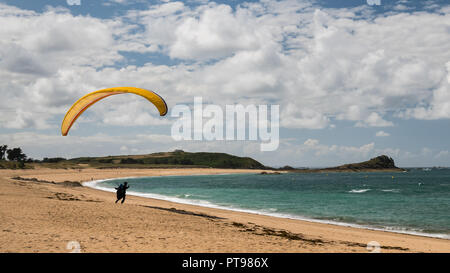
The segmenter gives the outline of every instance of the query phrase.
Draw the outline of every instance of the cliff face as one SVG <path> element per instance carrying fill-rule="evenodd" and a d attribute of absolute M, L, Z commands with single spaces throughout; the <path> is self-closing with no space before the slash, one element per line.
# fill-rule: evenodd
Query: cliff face
<path fill-rule="evenodd" d="M 371 159 L 370 160 L 358 163 L 347 164 L 332 168 L 328 168 L 331 169 L 337 169 L 341 170 L 348 169 L 353 170 L 374 169 L 374 170 L 381 169 L 398 169 L 398 167 L 396 167 L 393 159 L 385 155 L 382 155 Z"/>

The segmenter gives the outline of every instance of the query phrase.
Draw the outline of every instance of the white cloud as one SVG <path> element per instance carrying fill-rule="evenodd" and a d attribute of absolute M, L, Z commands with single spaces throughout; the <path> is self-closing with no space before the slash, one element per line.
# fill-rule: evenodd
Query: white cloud
<path fill-rule="evenodd" d="M 422 147 L 421 154 L 421 155 L 427 157 L 432 155 L 432 150 L 430 148 L 424 147 L 423 149 Z"/>
<path fill-rule="evenodd" d="M 0 134 L 0 143 L 6 144 L 10 147 L 16 147 L 20 146 L 28 156 L 35 158 L 63 156 L 61 157 L 70 158 L 84 156 L 103 156 L 126 153 L 146 154 L 145 153 L 168 151 L 164 149 L 173 142 L 170 136 L 166 135 L 154 134 L 143 135 L 145 134 L 131 135 L 113 136 L 105 134 L 97 134 L 89 136 L 71 136 L 63 137 L 59 135 L 24 132 L 23 133 L 7 134 Z"/>
<path fill-rule="evenodd" d="M 346 155 L 347 157 L 351 155 L 355 156 L 355 155 L 364 158 L 366 158 L 373 152 L 375 144 L 372 142 L 373 143 L 366 144 L 359 147 L 349 146 L 345 146 L 339 147 L 340 152 L 342 152 L 346 154 L 350 154 L 350 155 Z"/>
<path fill-rule="evenodd" d="M 443 77 L 441 81 L 433 91 L 432 90 L 431 98 L 428 103 L 428 107 L 418 105 L 416 108 L 412 108 L 398 114 L 399 117 L 410 118 L 414 118 L 418 119 L 429 120 L 445 118 L 450 118 L 450 60 L 446 64 L 446 77 Z"/>
<path fill-rule="evenodd" d="M 131 1 L 126 0 L 108 0 L 111 2 L 120 4 L 124 4 Z"/>
<path fill-rule="evenodd" d="M 147 101 L 145 99 L 131 95 L 124 98 L 122 97 L 125 95 L 120 95 L 121 97 L 112 98 L 106 103 L 97 106 L 95 111 L 96 115 L 102 119 L 104 124 L 108 125 L 123 126 L 143 126 L 166 125 L 172 124 L 167 118 L 159 117 L 156 108 Z"/>
<path fill-rule="evenodd" d="M 291 147 L 288 149 L 296 149 L 300 150 L 300 153 L 304 154 L 312 151 L 315 157 L 325 157 L 330 156 L 333 158 L 345 158 L 346 160 L 351 159 L 362 159 L 366 158 L 374 152 L 375 143 L 369 143 L 364 145 L 358 146 L 353 146 L 335 145 L 337 144 L 330 145 L 320 144 L 318 139 L 307 139 L 303 144 L 303 145 Z"/>
<path fill-rule="evenodd" d="M 285 127 L 292 128 L 322 129 L 326 127 L 329 123 L 329 119 L 321 113 L 312 109 L 302 109 L 297 106 L 293 104 L 288 104 L 285 108 L 281 110 L 281 125 Z"/>
<path fill-rule="evenodd" d="M 449 155 L 449 151 L 447 150 L 444 150 L 440 151 L 437 155 L 436 153 L 435 158 L 447 158 Z"/>
<path fill-rule="evenodd" d="M 318 145 L 319 141 L 316 139 L 307 139 L 304 143 L 304 145 L 312 147 L 313 146 L 314 146 Z"/>
<path fill-rule="evenodd" d="M 375 154 L 378 155 L 386 155 L 392 158 L 394 158 L 394 160 L 401 158 L 403 159 L 407 156 L 404 155 L 407 153 L 402 153 L 402 151 L 398 148 L 386 148 L 382 149 L 375 149 Z M 396 164 L 399 162 L 395 162 Z"/>
<path fill-rule="evenodd" d="M 32 113 L 31 112 L 23 111 L 19 108 L 15 113 L 14 118 L 12 119 L 4 119 L 4 117 L 0 118 L 1 121 L 4 122 L 4 126 L 5 128 L 16 129 L 28 128 L 33 127 L 39 129 L 46 129 L 50 127 L 52 127 L 47 123 L 46 123 L 44 119 L 36 119 Z"/>
<path fill-rule="evenodd" d="M 175 42 L 170 46 L 169 55 L 174 58 L 191 59 L 200 60 L 230 56 L 238 51 L 249 50 L 253 51 L 261 47 L 266 42 L 271 42 L 270 32 L 265 31 L 264 27 L 258 26 L 257 18 L 253 17 L 247 9 L 240 9 L 239 7 L 235 13 L 229 5 L 217 5 L 203 10 L 198 16 L 198 18 L 192 17 L 187 18 L 175 29 Z"/>
<path fill-rule="evenodd" d="M 376 131 L 376 136 L 379 137 L 385 137 L 390 136 L 390 134 L 386 132 L 382 131 L 378 131 L 377 133 Z"/>
<path fill-rule="evenodd" d="M 289 128 L 321 129 L 329 127 L 333 118 L 352 121 L 358 127 L 385 127 L 394 126 L 387 113 L 396 112 L 398 117 L 424 119 L 450 118 L 450 48 L 448 28 L 450 13 L 448 9 L 442 9 L 440 13 L 422 12 L 384 14 L 379 16 L 370 13 L 367 8 L 314 10 L 310 3 L 291 1 L 265 1 L 243 4 L 233 10 L 225 5 L 206 3 L 189 7 L 180 2 L 172 2 L 153 5 L 146 10 L 131 10 L 124 16 L 106 20 L 83 15 L 75 16 L 64 10 L 49 9 L 41 13 L 24 10 L 0 3 L 0 6 L 0 42 L 0 77 L 10 80 L 0 82 L 2 96 L 0 126 L 10 128 L 48 128 L 58 123 L 67 107 L 85 92 L 111 86 L 131 85 L 153 89 L 167 99 L 169 107 L 181 102 L 192 102 L 194 96 L 202 95 L 208 102 L 219 104 L 280 104 L 281 126 Z M 116 126 L 160 124 L 168 124 L 136 98 L 128 97 L 126 101 L 112 98 L 105 104 L 96 105 L 86 113 L 89 121 L 95 124 L 103 123 Z M 172 66 L 147 64 L 138 67 L 119 63 L 125 61 L 119 50 L 141 53 L 156 52 L 178 59 L 178 63 Z M 369 145 L 362 147 L 323 146 L 320 154 L 336 150 L 369 149 Z"/>
<path fill-rule="evenodd" d="M 102 1 L 102 5 L 105 6 L 110 6 L 114 4 L 124 5 L 128 5 L 136 3 L 144 3 L 147 1 L 143 0 L 105 0 L 107 1 Z"/>
<path fill-rule="evenodd" d="M 366 119 L 355 124 L 357 125 L 354 126 L 359 127 L 387 127 L 394 126 L 394 124 L 392 122 L 384 120 L 378 113 L 374 112 L 372 112 Z"/>
<path fill-rule="evenodd" d="M 0 127 L 15 128 L 48 128 L 48 120 L 53 118 L 55 114 L 61 114 L 66 105 L 78 99 L 82 93 L 92 89 L 98 83 L 94 81 L 95 70 L 106 65 L 112 65 L 123 57 L 114 49 L 116 41 L 113 37 L 115 33 L 122 32 L 121 28 L 127 28 L 118 20 L 103 20 L 87 16 L 73 16 L 64 8 L 49 8 L 41 13 L 21 10 L 4 4 L 0 4 L 0 25 L 5 26 L 0 29 L 0 77 L 9 80 L 0 82 L 0 88 L 3 98 L 0 102 L 2 113 L 0 120 Z"/>

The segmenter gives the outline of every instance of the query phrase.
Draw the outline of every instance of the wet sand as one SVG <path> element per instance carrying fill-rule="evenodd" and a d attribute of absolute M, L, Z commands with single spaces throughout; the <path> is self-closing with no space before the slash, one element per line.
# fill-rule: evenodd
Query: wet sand
<path fill-rule="evenodd" d="M 450 240 L 347 227 L 224 210 L 177 203 L 128 195 L 125 204 L 115 204 L 115 194 L 80 186 L 76 183 L 70 183 L 66 181 L 79 182 L 120 177 L 233 173 L 240 172 L 260 172 L 260 170 L 196 169 L 89 169 L 74 170 L 53 169 L 36 169 L 32 170 L 0 170 L 0 252 L 69 252 L 79 244 L 81 252 L 367 252 L 371 252 L 367 248 L 368 243 L 374 241 L 380 244 L 380 252 L 450 252 Z M 11 179 L 20 176 L 23 180 Z"/>

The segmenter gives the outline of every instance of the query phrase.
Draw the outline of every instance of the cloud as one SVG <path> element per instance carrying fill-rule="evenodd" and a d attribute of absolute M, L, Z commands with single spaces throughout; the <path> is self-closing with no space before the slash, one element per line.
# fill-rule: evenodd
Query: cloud
<path fill-rule="evenodd" d="M 63 137 L 59 135 L 28 132 L 21 133 L 7 134 L 0 134 L 0 142 L 12 147 L 20 146 L 28 156 L 35 158 L 52 157 L 62 156 L 66 158 L 70 158 L 84 156 L 105 156 L 115 154 L 121 154 L 125 152 L 129 152 L 137 154 L 142 154 L 165 151 L 167 146 L 174 143 L 169 135 L 157 134 L 146 134 L 113 136 L 105 134 L 97 134 L 89 136 L 73 136 Z"/>
<path fill-rule="evenodd" d="M 366 158 L 374 151 L 375 144 L 373 142 L 360 146 L 350 146 L 338 145 L 334 144 L 332 145 L 328 145 L 320 144 L 318 139 L 307 139 L 303 144 L 293 149 L 299 149 L 303 153 L 313 152 L 316 158 L 317 157 L 331 156 L 334 158 L 346 158 L 347 161 L 350 158 L 357 159 L 357 158 L 361 159 Z"/>
<path fill-rule="evenodd" d="M 388 118 L 392 115 L 402 118 L 429 119 L 450 118 L 449 72 L 450 48 L 448 33 L 449 10 L 444 8 L 439 12 L 396 12 L 378 15 L 370 12 L 370 7 L 331 9 L 319 9 L 311 3 L 285 0 L 243 3 L 232 9 L 228 5 L 202 2 L 189 6 L 179 2 L 157 3 L 143 10 L 130 10 L 124 15 L 109 20 L 80 15 L 74 16 L 64 9 L 49 9 L 39 13 L 0 4 L 0 24 L 7 26 L 0 30 L 0 77 L 10 80 L 0 83 L 1 94 L 7 99 L 0 102 L 3 110 L 0 126 L 10 128 L 46 128 L 61 117 L 70 105 L 85 92 L 111 86 L 130 85 L 153 89 L 163 95 L 171 106 L 181 102 L 192 102 L 194 96 L 203 96 L 205 101 L 217 104 L 280 104 L 280 123 L 284 128 L 317 129 L 327 128 L 334 119 L 351 121 L 358 127 L 389 127 L 395 124 Z M 116 126 L 162 124 L 153 112 L 133 98 L 125 100 L 110 99 L 107 105 L 97 105 L 88 113 L 90 122 Z M 128 65 L 122 51 L 144 54 L 150 53 L 177 60 L 174 65 L 156 65 L 149 60 L 136 66 Z"/>
<path fill-rule="evenodd" d="M 104 20 L 87 16 L 72 16 L 67 9 L 48 8 L 41 13 L 26 11 L 0 3 L 0 23 L 4 26 L 0 31 L 0 77 L 9 80 L 0 82 L 0 88 L 3 98 L 0 102 L 2 113 L 0 127 L 21 129 L 26 128 L 47 128 L 48 119 L 52 119 L 54 114 L 63 112 L 63 107 L 79 98 L 83 91 L 91 89 L 96 83 L 92 80 L 93 76 L 92 72 L 106 65 L 110 65 L 123 58 L 114 48 L 114 33 L 121 32 L 120 28 L 126 28 L 120 21 Z M 88 69 L 91 75 L 83 75 Z"/>
<path fill-rule="evenodd" d="M 320 129 L 325 128 L 328 124 L 330 120 L 326 116 L 319 112 L 312 109 L 302 109 L 295 105 L 290 103 L 283 109 L 282 107 L 282 114 L 281 125 L 285 127 L 292 128 Z"/>
<path fill-rule="evenodd" d="M 354 126 L 359 127 L 387 127 L 394 126 L 394 124 L 392 122 L 384 120 L 378 113 L 374 112 L 372 112 L 366 119 L 355 124 L 357 125 Z"/>
<path fill-rule="evenodd" d="M 378 155 L 386 155 L 395 159 L 397 161 L 394 163 L 398 164 L 398 159 L 402 159 L 402 160 L 408 157 L 410 155 L 406 153 L 408 152 L 403 152 L 398 148 L 387 148 L 377 149 L 376 147 L 375 152 L 375 153 L 378 157 Z"/>
<path fill-rule="evenodd" d="M 109 0 L 109 2 L 111 2 L 121 4 L 125 4 L 131 2 L 128 0 Z"/>
<path fill-rule="evenodd" d="M 102 5 L 105 6 L 111 6 L 115 4 L 124 5 L 128 5 L 138 3 L 144 3 L 147 1 L 143 0 L 109 0 L 105 1 L 102 1 Z"/>
<path fill-rule="evenodd" d="M 383 131 L 378 131 L 377 133 L 376 131 L 376 136 L 379 137 L 385 137 L 390 136 L 390 134 Z"/>
<path fill-rule="evenodd" d="M 316 139 L 307 139 L 304 143 L 304 145 L 312 147 L 313 146 L 314 146 L 318 145 L 319 141 Z"/>
<path fill-rule="evenodd" d="M 139 97 L 132 99 L 133 95 L 129 96 L 125 95 L 126 98 L 115 97 L 115 101 L 109 100 L 108 103 L 98 106 L 95 111 L 96 115 L 102 119 L 104 124 L 118 126 L 145 126 L 164 125 L 168 125 L 172 123 L 167 118 L 163 118 L 158 116 L 156 108 L 146 100 Z"/>
<path fill-rule="evenodd" d="M 174 44 L 170 45 L 169 54 L 172 58 L 191 59 L 199 60 L 220 58 L 231 55 L 239 51 L 246 50 L 254 50 L 263 45 L 263 41 L 269 38 L 261 28 L 255 27 L 256 19 L 250 15 L 246 9 L 239 9 L 235 12 L 227 5 L 219 5 L 203 10 L 198 18 L 192 17 L 187 18 L 175 29 L 175 39 Z"/>
<path fill-rule="evenodd" d="M 449 155 L 449 151 L 447 150 L 441 150 L 443 151 L 439 151 L 439 153 L 435 155 L 435 158 L 447 158 Z"/>
<path fill-rule="evenodd" d="M 433 91 L 427 107 L 419 105 L 417 107 L 408 109 L 398 114 L 399 117 L 408 118 L 413 118 L 425 120 L 430 120 L 446 118 L 450 118 L 450 60 L 446 64 L 446 76 L 442 78 L 441 82 L 437 86 Z"/>
<path fill-rule="evenodd" d="M 421 154 L 423 156 L 428 157 L 432 155 L 432 150 L 430 148 L 424 147 L 423 149 L 422 147 Z"/>

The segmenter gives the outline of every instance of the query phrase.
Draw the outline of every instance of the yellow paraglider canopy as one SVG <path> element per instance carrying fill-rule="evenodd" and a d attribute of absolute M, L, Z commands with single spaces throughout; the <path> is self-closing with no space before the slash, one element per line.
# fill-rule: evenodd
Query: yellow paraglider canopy
<path fill-rule="evenodd" d="M 163 98 L 157 94 L 151 91 L 144 89 L 132 87 L 113 87 L 115 88 L 110 88 L 98 90 L 87 94 L 75 102 L 67 112 L 63 120 L 61 127 L 61 132 L 63 136 L 66 136 L 74 123 L 77 119 L 85 110 L 98 101 L 109 96 L 114 95 L 127 93 L 131 93 L 142 96 L 148 100 L 155 105 L 159 112 L 161 117 L 162 116 L 166 115 L 168 110 L 167 105 Z"/>

